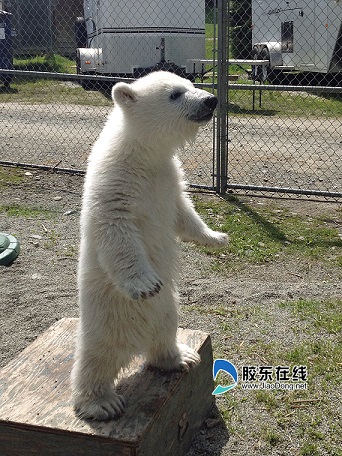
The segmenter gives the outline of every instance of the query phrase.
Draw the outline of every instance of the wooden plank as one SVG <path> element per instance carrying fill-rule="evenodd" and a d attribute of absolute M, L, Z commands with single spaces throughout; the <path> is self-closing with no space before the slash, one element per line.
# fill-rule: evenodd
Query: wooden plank
<path fill-rule="evenodd" d="M 105 422 L 99 422 L 80 420 L 75 416 L 72 406 L 70 386 L 70 372 L 73 364 L 74 342 L 77 319 L 61 319 L 0 371 L 0 456 L 20 455 L 70 456 L 145 455 L 158 454 L 179 456 L 188 449 L 195 433 L 208 415 L 213 404 L 212 355 L 210 337 L 203 332 L 179 329 L 178 340 L 189 345 L 201 353 L 202 361 L 199 366 L 188 373 L 180 372 L 165 373 L 144 367 L 142 358 L 136 358 L 119 382 L 118 387 L 127 400 L 127 410 L 121 418 Z"/>

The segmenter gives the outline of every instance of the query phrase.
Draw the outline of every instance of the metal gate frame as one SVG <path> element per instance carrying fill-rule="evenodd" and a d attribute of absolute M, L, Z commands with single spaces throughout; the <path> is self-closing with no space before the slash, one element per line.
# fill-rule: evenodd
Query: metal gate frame
<path fill-rule="evenodd" d="M 256 91 L 261 95 L 263 91 L 283 91 L 290 92 L 303 91 L 313 93 L 342 93 L 342 87 L 312 86 L 265 85 L 245 84 L 229 84 L 229 63 L 230 35 L 229 0 L 218 0 L 218 38 L 217 61 L 218 74 L 217 77 L 217 92 L 218 100 L 216 134 L 216 142 L 217 146 L 216 155 L 216 178 L 215 191 L 220 194 L 224 194 L 230 190 L 241 190 L 257 192 L 257 194 L 270 193 L 275 193 L 313 196 L 336 199 L 342 198 L 342 192 L 338 192 L 293 188 L 263 186 L 239 184 L 229 184 L 229 145 L 228 138 L 229 122 L 228 103 L 230 90 L 235 90 L 253 91 L 253 98 Z"/>

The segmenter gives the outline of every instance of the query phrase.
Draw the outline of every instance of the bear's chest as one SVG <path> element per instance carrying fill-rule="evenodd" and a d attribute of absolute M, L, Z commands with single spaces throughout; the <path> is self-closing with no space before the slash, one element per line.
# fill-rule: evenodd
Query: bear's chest
<path fill-rule="evenodd" d="M 137 218 L 141 229 L 153 230 L 155 236 L 174 230 L 177 216 L 177 201 L 180 190 L 179 183 L 175 180 L 164 174 L 150 175 L 146 181 L 137 200 L 136 209 Z"/>

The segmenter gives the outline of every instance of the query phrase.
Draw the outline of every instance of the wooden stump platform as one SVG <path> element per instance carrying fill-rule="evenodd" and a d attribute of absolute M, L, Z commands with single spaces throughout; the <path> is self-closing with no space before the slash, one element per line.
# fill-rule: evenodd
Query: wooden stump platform
<path fill-rule="evenodd" d="M 189 345 L 200 353 L 202 360 L 199 366 L 187 372 L 178 372 L 166 373 L 144 367 L 142 359 L 136 358 L 119 382 L 118 388 L 127 401 L 127 408 L 124 415 L 117 419 L 104 422 L 77 419 L 72 408 L 70 385 L 70 373 L 73 363 L 75 333 L 78 319 L 66 318 L 57 322 L 0 371 L 0 456 L 158 456 L 180 456 L 186 453 L 194 436 L 209 415 L 214 402 L 212 392 L 214 388 L 212 376 L 212 349 L 209 335 L 199 331 L 179 329 L 178 340 Z"/>

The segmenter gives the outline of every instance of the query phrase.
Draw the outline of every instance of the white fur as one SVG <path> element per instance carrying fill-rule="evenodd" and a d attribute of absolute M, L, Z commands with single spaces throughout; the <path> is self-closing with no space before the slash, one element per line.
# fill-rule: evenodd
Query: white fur
<path fill-rule="evenodd" d="M 193 139 L 201 122 L 201 110 L 208 93 L 195 88 L 190 82 L 170 73 L 158 72 L 149 75 L 131 84 L 118 83 L 113 89 L 114 108 L 91 152 L 85 181 L 81 219 L 81 241 L 78 277 L 80 309 L 80 321 L 77 340 L 76 359 L 72 374 L 75 410 L 80 417 L 100 420 L 113 418 L 124 411 L 124 399 L 115 392 L 114 383 L 120 370 L 128 365 L 134 354 L 144 353 L 148 364 L 165 370 L 176 369 L 184 370 L 200 361 L 199 355 L 189 347 L 176 343 L 178 321 L 177 272 L 179 267 L 177 251 L 177 238 L 215 247 L 227 244 L 226 234 L 212 231 L 199 217 L 186 193 L 180 164 L 175 155 L 176 148 Z M 172 100 L 169 95 L 178 91 L 183 94 Z"/>

